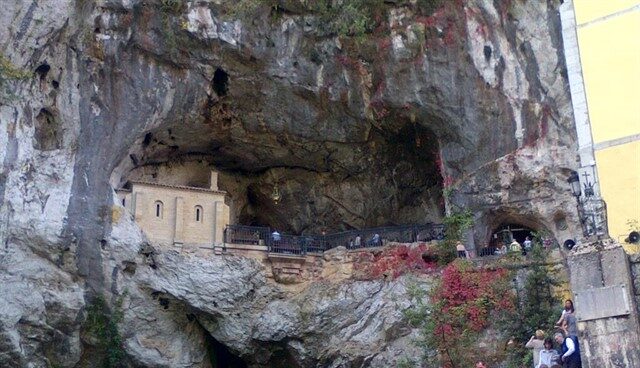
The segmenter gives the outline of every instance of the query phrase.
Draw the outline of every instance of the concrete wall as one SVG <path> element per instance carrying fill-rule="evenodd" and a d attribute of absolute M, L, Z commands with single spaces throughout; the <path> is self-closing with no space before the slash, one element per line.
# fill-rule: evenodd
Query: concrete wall
<path fill-rule="evenodd" d="M 639 316 L 640 314 L 640 254 L 634 254 L 629 256 L 632 280 L 633 280 L 634 298 L 636 302 L 636 309 Z"/>
<path fill-rule="evenodd" d="M 599 308 L 603 308 L 603 303 L 610 303 L 610 300 L 598 300 L 581 304 L 575 295 L 608 287 L 617 287 L 624 288 L 629 296 L 635 295 L 631 274 L 631 270 L 627 255 L 622 247 L 616 244 L 600 250 L 595 249 L 581 253 L 573 253 L 567 259 L 570 272 L 570 279 L 578 320 L 579 339 L 584 368 L 627 367 L 640 367 L 640 329 L 635 298 L 631 297 L 627 305 L 618 307 L 620 311 L 630 306 L 631 313 L 624 315 L 606 317 L 580 321 L 581 316 L 597 313 Z"/>

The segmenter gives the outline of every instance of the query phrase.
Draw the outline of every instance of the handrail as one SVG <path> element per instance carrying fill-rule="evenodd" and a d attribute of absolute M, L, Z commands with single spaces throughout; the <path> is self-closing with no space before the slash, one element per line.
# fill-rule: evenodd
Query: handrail
<path fill-rule="evenodd" d="M 424 225 L 409 225 L 380 227 L 358 230 L 351 230 L 322 235 L 296 235 L 280 234 L 267 227 L 258 227 L 242 225 L 227 225 L 224 231 L 224 243 L 266 245 L 270 253 L 283 253 L 299 255 L 304 255 L 308 253 L 320 253 L 342 245 L 348 249 L 356 249 L 381 246 L 387 242 L 410 242 L 440 240 L 444 240 L 444 225 L 431 223 Z"/>

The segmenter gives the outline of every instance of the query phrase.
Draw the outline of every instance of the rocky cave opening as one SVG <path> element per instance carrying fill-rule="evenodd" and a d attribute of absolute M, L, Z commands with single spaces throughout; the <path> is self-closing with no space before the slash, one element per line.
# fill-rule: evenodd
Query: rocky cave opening
<path fill-rule="evenodd" d="M 229 78 L 227 73 L 223 69 L 217 68 L 214 73 L 213 81 L 212 82 L 212 86 L 214 90 L 218 96 L 226 96 L 228 89 L 228 82 Z"/>
<path fill-rule="evenodd" d="M 444 212 L 439 140 L 430 129 L 408 120 L 399 122 L 392 128 L 371 128 L 365 139 L 343 142 L 335 142 L 291 136 L 287 134 L 249 134 L 243 139 L 193 124 L 165 126 L 145 133 L 139 138 L 112 176 L 112 186 L 119 189 L 130 180 L 152 181 L 163 184 L 208 187 L 210 170 L 219 171 L 218 187 L 228 193 L 227 202 L 231 209 L 231 223 L 258 226 L 266 226 L 292 234 L 309 234 L 384 226 L 441 222 Z M 228 76 L 219 68 L 213 81 L 217 88 L 225 89 Z M 271 194 L 276 186 L 283 197 L 275 202 Z"/>
<path fill-rule="evenodd" d="M 221 343 L 209 334 L 205 332 L 205 339 L 207 346 L 208 354 L 210 362 L 212 368 L 246 368 L 248 367 L 247 363 L 228 349 L 225 345 Z"/>

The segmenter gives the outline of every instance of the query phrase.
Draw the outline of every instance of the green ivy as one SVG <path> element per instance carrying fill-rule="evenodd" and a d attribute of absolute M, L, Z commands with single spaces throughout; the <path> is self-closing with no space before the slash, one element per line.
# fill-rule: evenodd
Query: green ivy
<path fill-rule="evenodd" d="M 317 16 L 324 27 L 326 33 L 340 36 L 359 37 L 372 32 L 380 21 L 384 19 L 383 13 L 384 5 L 384 0 L 345 0 L 341 1 L 323 0 L 315 0 L 311 1 L 307 1 L 304 6 L 304 10 Z M 229 10 L 228 15 L 247 19 L 255 15 L 258 10 L 268 8 L 277 10 L 281 8 L 278 0 L 238 0 Z"/>
<path fill-rule="evenodd" d="M 515 345 L 510 351 L 508 362 L 508 367 L 519 367 L 523 365 L 531 366 L 532 356 L 530 349 L 523 348 L 525 344 L 537 329 L 541 329 L 549 335 L 553 332 L 554 323 L 557 316 L 557 309 L 561 302 L 552 289 L 559 284 L 546 266 L 546 255 L 538 237 L 534 237 L 534 245 L 529 255 L 531 263 L 524 287 L 519 293 L 519 299 L 516 310 L 510 314 L 506 314 L 501 324 L 506 335 L 514 338 Z"/>
<path fill-rule="evenodd" d="M 174 14 L 178 14 L 182 9 L 186 3 L 186 1 L 184 0 L 159 0 L 160 10 L 165 13 Z"/>
<path fill-rule="evenodd" d="M 468 210 L 457 212 L 455 212 L 444 218 L 443 222 L 446 227 L 444 240 L 436 245 L 436 252 L 440 265 L 446 265 L 455 259 L 457 255 L 456 250 L 456 242 L 461 241 L 467 229 L 469 229 L 473 224 L 473 214 Z"/>
<path fill-rule="evenodd" d="M 30 72 L 17 67 L 6 57 L 0 53 L 0 97 L 4 96 L 4 97 L 12 95 L 12 91 L 9 91 L 8 83 L 12 81 L 18 81 L 27 79 L 31 76 Z"/>
<path fill-rule="evenodd" d="M 103 355 L 104 353 L 103 368 L 112 368 L 119 367 L 125 356 L 122 338 L 118 329 L 118 325 L 122 320 L 123 316 L 122 307 L 123 297 L 118 298 L 112 310 L 110 310 L 105 300 L 102 296 L 97 296 L 92 301 L 87 308 L 87 318 L 85 324 L 86 332 L 98 339 L 98 348 Z"/>

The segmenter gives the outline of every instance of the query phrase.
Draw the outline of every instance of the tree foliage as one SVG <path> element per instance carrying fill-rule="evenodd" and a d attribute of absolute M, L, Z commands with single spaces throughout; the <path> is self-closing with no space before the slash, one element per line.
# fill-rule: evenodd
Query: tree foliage
<path fill-rule="evenodd" d="M 120 367 L 121 363 L 125 356 L 125 352 L 123 346 L 122 338 L 118 329 L 118 323 L 123 319 L 123 314 L 121 310 L 122 298 L 117 299 L 114 309 L 110 310 L 106 302 L 102 296 L 96 296 L 87 308 L 87 318 L 85 325 L 87 333 L 91 335 L 97 339 L 99 352 L 104 355 L 103 364 L 103 368 L 113 368 Z"/>
<path fill-rule="evenodd" d="M 519 292 L 517 308 L 503 320 L 503 328 L 507 334 L 513 338 L 515 343 L 509 354 L 509 367 L 518 367 L 525 365 L 531 365 L 532 359 L 531 351 L 527 350 L 524 345 L 537 329 L 541 329 L 551 335 L 557 314 L 557 309 L 561 302 L 554 292 L 553 287 L 559 285 L 546 266 L 546 255 L 541 244 L 537 240 L 529 255 L 531 262 L 523 290 Z"/>
<path fill-rule="evenodd" d="M 509 273 L 504 269 L 476 269 L 470 262 L 459 260 L 451 263 L 444 268 L 441 279 L 430 292 L 428 298 L 419 287 L 411 287 L 409 292 L 415 307 L 405 312 L 408 321 L 416 327 L 420 328 L 425 350 L 425 359 L 431 361 L 438 360 L 442 367 L 455 368 L 471 366 L 477 352 L 473 347 L 480 333 L 489 326 L 492 315 L 513 309 L 513 299 L 509 290 Z"/>
<path fill-rule="evenodd" d="M 455 259 L 457 255 L 456 250 L 456 242 L 462 240 L 465 232 L 473 225 L 473 216 L 469 210 L 464 210 L 466 211 L 455 212 L 444 218 L 444 223 L 446 227 L 445 234 L 445 239 L 437 244 L 436 249 L 440 265 L 446 265 Z"/>

